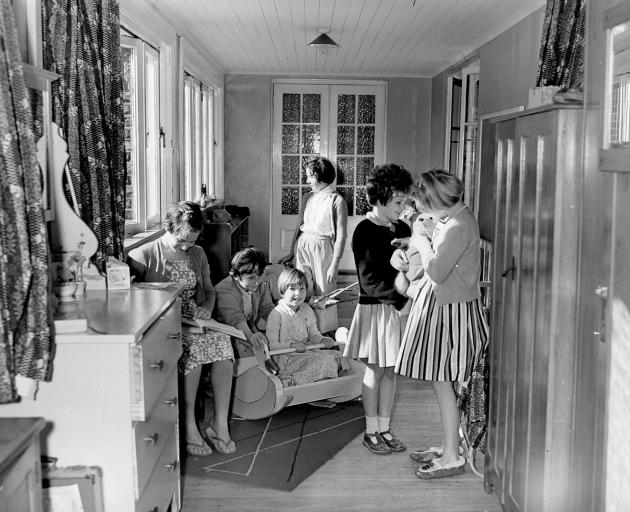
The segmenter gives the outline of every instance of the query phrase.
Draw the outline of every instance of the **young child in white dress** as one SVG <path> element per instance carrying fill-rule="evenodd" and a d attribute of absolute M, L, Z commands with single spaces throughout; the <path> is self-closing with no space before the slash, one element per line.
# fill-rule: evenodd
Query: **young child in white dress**
<path fill-rule="evenodd" d="M 273 351 L 284 348 L 295 348 L 296 352 L 272 356 L 280 368 L 279 377 L 285 386 L 291 386 L 313 382 L 324 379 L 338 377 L 342 365 L 340 352 L 334 350 L 307 349 L 307 345 L 322 344 L 328 349 L 333 348 L 334 340 L 321 334 L 317 327 L 315 315 L 311 307 L 305 302 L 307 283 L 305 274 L 298 269 L 286 268 L 279 274 L 277 284 L 281 297 L 275 309 L 269 314 L 266 333 L 269 343 L 269 349 Z"/>

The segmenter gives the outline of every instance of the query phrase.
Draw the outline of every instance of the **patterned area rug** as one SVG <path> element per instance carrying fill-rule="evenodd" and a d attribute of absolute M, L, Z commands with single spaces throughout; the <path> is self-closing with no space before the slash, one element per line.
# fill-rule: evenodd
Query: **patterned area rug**
<path fill-rule="evenodd" d="M 237 482 L 247 485 L 290 491 L 307 478 L 364 430 L 364 413 L 361 401 L 352 401 L 336 405 L 332 408 L 317 407 L 306 404 L 288 407 L 270 418 L 259 420 L 233 420 L 230 425 L 231 433 L 237 447 L 236 453 L 231 455 L 215 454 L 205 457 L 185 456 L 182 468 L 184 475 Z"/>

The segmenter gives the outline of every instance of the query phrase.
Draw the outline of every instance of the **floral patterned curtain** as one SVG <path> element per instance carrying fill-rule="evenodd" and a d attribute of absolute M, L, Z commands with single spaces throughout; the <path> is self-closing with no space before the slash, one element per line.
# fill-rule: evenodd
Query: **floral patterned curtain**
<path fill-rule="evenodd" d="M 539 54 L 539 63 L 536 84 L 538 86 L 559 86 L 562 91 L 570 89 L 581 89 L 583 77 L 584 31 L 587 0 L 547 0 L 546 10 Z"/>
<path fill-rule="evenodd" d="M 61 128 L 68 144 L 69 168 L 81 218 L 95 233 L 100 244 L 94 260 L 103 271 L 109 255 L 122 259 L 124 234 L 126 165 L 125 160 L 120 37 L 119 0 L 42 0 L 42 21 L 44 60 L 44 67 L 62 76 L 53 85 L 53 119 Z"/>
<path fill-rule="evenodd" d="M 54 326 L 50 307 L 49 276 L 48 270 L 49 256 L 46 224 L 42 196 L 41 174 L 37 163 L 30 104 L 24 78 L 15 21 L 10 0 L 0 0 L 0 139 L 0 226 L 0 340 L 0 404 L 18 400 L 15 385 L 16 376 L 39 380 L 48 379 L 54 345 Z"/>

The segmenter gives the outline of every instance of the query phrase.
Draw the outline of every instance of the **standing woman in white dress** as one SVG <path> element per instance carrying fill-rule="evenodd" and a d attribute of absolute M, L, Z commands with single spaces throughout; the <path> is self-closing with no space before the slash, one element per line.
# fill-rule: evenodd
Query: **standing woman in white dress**
<path fill-rule="evenodd" d="M 479 298 L 480 252 L 480 240 L 477 220 L 462 201 L 463 183 L 447 171 L 432 170 L 420 175 L 416 190 L 417 209 L 437 220 L 431 240 L 427 235 L 425 227 L 420 218 L 414 223 L 410 244 L 419 251 L 425 272 L 419 284 L 419 289 L 412 305 L 395 368 L 396 373 L 412 378 L 431 381 L 439 405 L 443 434 L 443 443 L 441 447 L 421 449 L 410 453 L 411 459 L 424 465 L 417 468 L 416 476 L 423 479 L 444 477 L 464 473 L 465 459 L 459 455 L 459 413 L 454 385 L 469 380 L 473 369 L 485 352 L 488 336 L 488 327 Z"/>
<path fill-rule="evenodd" d="M 336 280 L 338 267 L 346 244 L 348 211 L 346 202 L 340 194 L 336 192 L 334 183 L 336 176 L 335 168 L 327 158 L 316 157 L 309 160 L 305 165 L 306 179 L 313 190 L 304 196 L 289 254 L 280 259 L 280 263 L 288 263 L 294 260 L 295 267 L 305 273 L 307 280 L 307 298 L 324 295 L 335 290 L 337 286 Z M 314 308 L 320 333 L 325 333 L 335 330 L 338 326 L 337 309 L 334 305 L 322 309 Z"/>

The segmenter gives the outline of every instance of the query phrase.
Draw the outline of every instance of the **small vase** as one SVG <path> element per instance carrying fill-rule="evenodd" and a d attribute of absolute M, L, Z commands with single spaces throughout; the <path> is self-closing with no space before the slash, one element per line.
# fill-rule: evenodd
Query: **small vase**
<path fill-rule="evenodd" d="M 60 303 L 63 302 L 70 302 L 76 300 L 75 295 L 77 288 L 77 282 L 66 282 L 55 285 L 53 285 L 52 290 L 57 297 Z"/>

